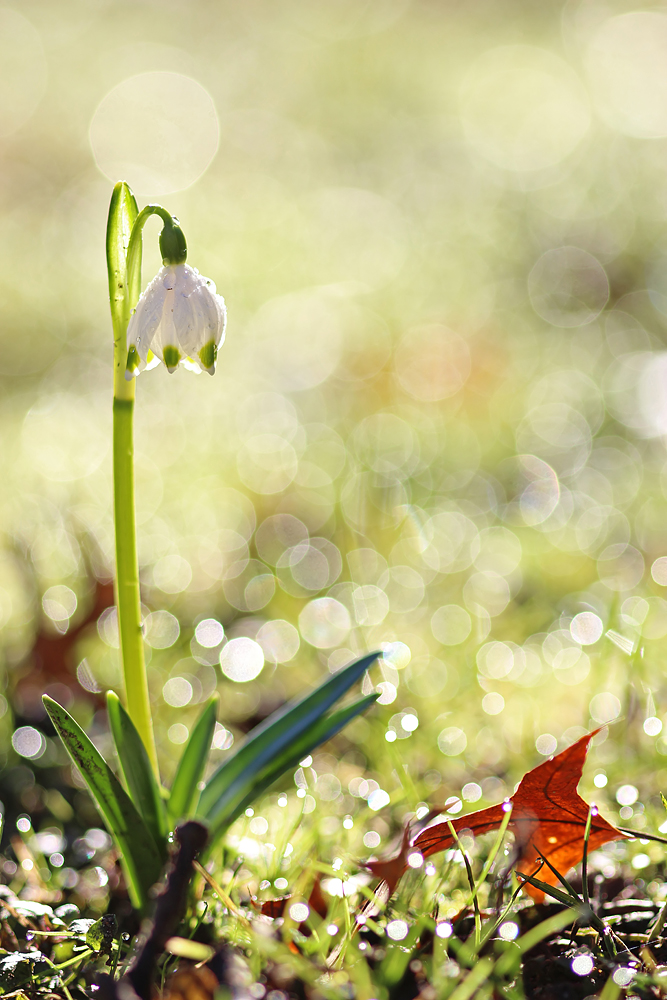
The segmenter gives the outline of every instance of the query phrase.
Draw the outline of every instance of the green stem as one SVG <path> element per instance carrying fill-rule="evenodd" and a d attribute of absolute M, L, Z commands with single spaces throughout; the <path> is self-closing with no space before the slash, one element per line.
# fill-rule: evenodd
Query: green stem
<path fill-rule="evenodd" d="M 113 455 L 114 493 L 114 516 L 116 540 L 116 598 L 123 674 L 128 712 L 141 737 L 159 781 L 159 774 L 150 707 L 141 625 L 140 593 L 136 541 L 133 454 L 133 415 L 136 379 L 125 380 L 127 356 L 127 328 L 131 311 L 138 298 L 140 285 L 141 245 L 133 252 L 133 273 L 128 275 L 128 252 L 138 215 L 136 202 L 128 186 L 121 182 L 115 187 L 111 202 L 107 232 L 107 257 L 114 344 Z"/>
<path fill-rule="evenodd" d="M 116 527 L 117 604 L 124 677 L 128 712 L 141 737 L 157 776 L 157 758 L 154 741 L 142 635 L 134 501 L 133 412 L 134 400 L 115 397 L 113 403 L 113 452 L 115 521 Z"/>

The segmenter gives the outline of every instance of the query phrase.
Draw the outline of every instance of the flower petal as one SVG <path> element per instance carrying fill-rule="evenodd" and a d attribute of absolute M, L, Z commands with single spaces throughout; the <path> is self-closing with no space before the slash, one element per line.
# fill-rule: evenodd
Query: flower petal
<path fill-rule="evenodd" d="M 174 305 L 175 293 L 173 289 L 167 291 L 161 320 L 151 344 L 151 349 L 163 362 L 171 374 L 175 371 L 182 356 L 174 321 Z"/>
<path fill-rule="evenodd" d="M 134 345 L 141 359 L 145 362 L 155 333 L 160 323 L 167 293 L 164 283 L 166 268 L 162 268 L 141 295 L 136 308 L 130 319 L 127 332 L 127 342 L 128 350 Z"/>
<path fill-rule="evenodd" d="M 224 338 L 226 311 L 224 299 L 216 293 L 215 284 L 187 264 L 164 266 L 143 293 L 128 326 L 128 366 L 126 377 L 130 378 L 145 368 L 151 350 L 173 373 L 180 362 L 189 359 L 188 368 L 214 373 L 217 351 Z"/>

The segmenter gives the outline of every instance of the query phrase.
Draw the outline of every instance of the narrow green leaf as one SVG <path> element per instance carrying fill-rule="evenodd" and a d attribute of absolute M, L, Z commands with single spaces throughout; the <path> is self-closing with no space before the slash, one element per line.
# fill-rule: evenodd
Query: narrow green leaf
<path fill-rule="evenodd" d="M 197 813 L 207 819 L 217 817 L 224 803 L 236 797 L 238 786 L 244 787 L 256 775 L 261 774 L 269 763 L 292 745 L 337 701 L 341 698 L 372 664 L 380 653 L 373 652 L 352 663 L 328 679 L 311 693 L 295 704 L 289 703 L 258 726 L 238 750 L 215 771 L 202 793 Z"/>
<path fill-rule="evenodd" d="M 119 182 L 115 185 L 112 195 L 109 210 L 106 237 L 106 251 L 111 309 L 115 332 L 118 325 L 122 325 L 123 317 L 126 323 L 129 316 L 130 291 L 127 286 L 127 252 L 132 228 L 138 214 L 137 201 L 126 182 Z"/>
<path fill-rule="evenodd" d="M 168 831 L 165 805 L 143 742 L 129 715 L 114 692 L 109 691 L 106 696 L 109 722 L 118 757 L 121 770 L 129 795 L 145 823 L 161 853 L 162 862 L 166 861 L 168 851 L 166 839 Z"/>
<path fill-rule="evenodd" d="M 259 795 L 282 775 L 293 768 L 314 749 L 338 733 L 348 722 L 371 706 L 379 696 L 376 692 L 316 720 L 306 732 L 275 756 L 260 773 L 250 769 L 244 781 L 239 779 L 210 811 L 205 818 L 212 828 L 209 846 L 213 846 L 214 842 L 224 831 Z"/>
<path fill-rule="evenodd" d="M 528 882 L 535 887 L 564 905 L 569 907 L 581 905 L 580 901 L 576 898 L 574 899 L 569 895 L 553 886 L 526 874 L 522 872 L 520 878 Z"/>
<path fill-rule="evenodd" d="M 194 727 L 184 749 L 173 781 L 167 808 L 172 823 L 189 816 L 194 812 L 200 795 L 199 784 L 202 779 L 210 750 L 215 727 L 219 699 L 217 693 L 209 700 Z"/>
<path fill-rule="evenodd" d="M 145 909 L 149 898 L 148 894 L 151 887 L 160 877 L 161 869 L 160 855 L 154 841 L 136 808 L 105 761 L 85 733 L 65 709 L 52 699 L 45 695 L 42 701 L 73 762 L 79 769 L 110 833 L 120 851 L 130 896 L 136 908 Z"/>

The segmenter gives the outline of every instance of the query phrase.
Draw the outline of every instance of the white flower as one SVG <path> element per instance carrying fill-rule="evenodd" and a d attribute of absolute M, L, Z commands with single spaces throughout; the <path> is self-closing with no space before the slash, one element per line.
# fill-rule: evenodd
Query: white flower
<path fill-rule="evenodd" d="M 225 300 L 216 293 L 215 284 L 186 263 L 164 266 L 144 291 L 130 320 L 127 332 L 128 356 L 126 374 L 128 381 L 144 369 L 151 361 L 150 354 L 162 361 L 171 374 L 182 361 L 188 367 L 214 374 L 218 347 L 223 343 L 226 320 Z"/>

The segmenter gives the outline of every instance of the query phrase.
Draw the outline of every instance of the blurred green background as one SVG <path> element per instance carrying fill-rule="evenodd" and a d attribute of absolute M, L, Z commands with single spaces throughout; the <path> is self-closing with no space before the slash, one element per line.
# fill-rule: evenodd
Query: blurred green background
<path fill-rule="evenodd" d="M 498 801 L 529 767 L 594 726 L 621 719 L 595 741 L 585 781 L 614 821 L 645 825 L 644 807 L 667 782 L 664 661 L 666 646 L 667 216 L 667 16 L 657 4 L 638 12 L 623 4 L 367 0 L 117 3 L 107 0 L 29 0 L 0 10 L 0 196 L 1 380 L 0 589 L 3 785 L 33 814 L 67 811 L 45 788 L 47 770 L 71 781 L 64 754 L 47 730 L 39 699 L 44 689 L 64 703 L 108 747 L 100 692 L 120 682 L 111 586 L 111 333 L 106 292 L 104 229 L 112 182 L 124 177 L 143 203 L 157 199 L 181 219 L 192 264 L 213 279 L 229 305 L 228 333 L 214 379 L 156 369 L 139 376 L 136 427 L 139 546 L 157 737 L 167 779 L 201 702 L 217 687 L 223 696 L 215 759 L 268 711 L 364 650 L 382 647 L 385 657 L 366 685 L 382 688 L 381 703 L 297 778 L 312 816 L 333 837 L 345 818 L 370 808 L 378 850 L 392 830 L 392 811 L 376 812 L 397 789 L 403 763 L 423 800 Z M 159 268 L 156 223 L 145 230 L 144 285 Z"/>

